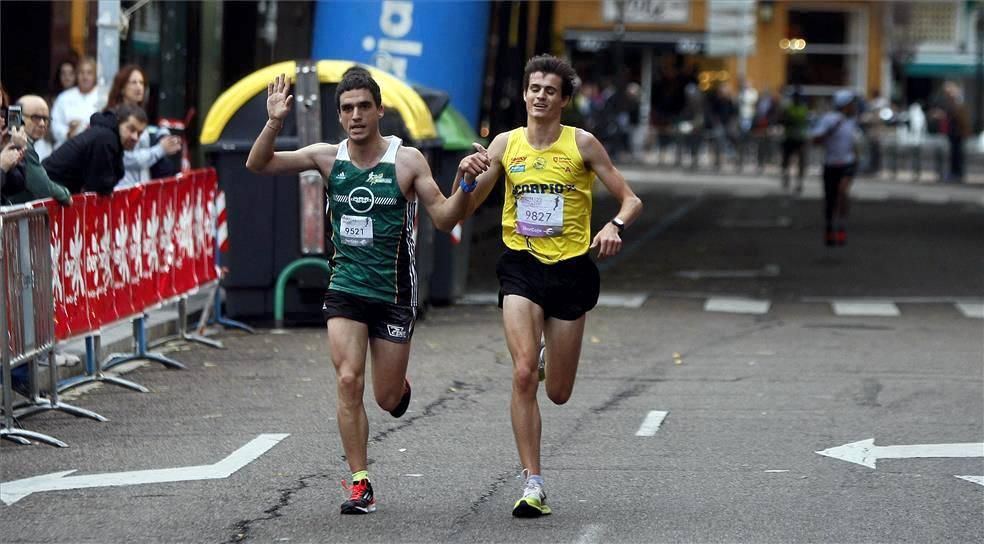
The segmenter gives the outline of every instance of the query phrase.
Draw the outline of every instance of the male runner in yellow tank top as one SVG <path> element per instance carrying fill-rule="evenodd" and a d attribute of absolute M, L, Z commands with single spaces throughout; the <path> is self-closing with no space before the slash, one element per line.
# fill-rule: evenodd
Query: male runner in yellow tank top
<path fill-rule="evenodd" d="M 513 507 L 514 517 L 536 517 L 549 514 L 540 466 L 541 419 L 537 397 L 541 337 L 545 338 L 547 362 L 545 385 L 548 398 L 556 404 L 566 404 L 572 392 L 581 349 L 586 313 L 596 305 L 600 287 L 598 270 L 587 252 L 597 247 L 599 259 L 614 255 L 622 249 L 621 232 L 640 215 L 642 204 L 611 161 L 603 146 L 592 134 L 581 129 L 560 125 L 561 112 L 573 96 L 576 74 L 566 62 L 547 54 L 530 59 L 524 71 L 524 99 L 527 110 L 527 125 L 496 136 L 488 149 L 491 167 L 478 177 L 470 213 L 486 198 L 501 175 L 505 175 L 505 197 L 502 222 L 503 240 L 507 248 L 497 265 L 505 335 L 513 361 L 511 419 L 519 456 L 527 478 L 523 494 Z M 591 239 L 592 184 L 596 176 L 621 205 L 618 213 Z"/>

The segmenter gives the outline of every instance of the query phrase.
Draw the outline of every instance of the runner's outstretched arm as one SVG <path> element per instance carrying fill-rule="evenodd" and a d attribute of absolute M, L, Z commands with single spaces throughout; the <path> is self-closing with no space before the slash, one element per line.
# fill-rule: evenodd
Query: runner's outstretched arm
<path fill-rule="evenodd" d="M 435 228 L 447 232 L 465 217 L 470 200 L 469 194 L 475 189 L 475 178 L 489 168 L 488 155 L 484 147 L 476 143 L 474 145 L 476 152 L 463 158 L 459 165 L 454 180 L 450 197 L 444 196 L 433 177 L 430 168 L 422 154 L 414 148 L 407 148 L 410 153 L 415 175 L 414 187 L 419 199 L 432 218 Z M 464 183 L 466 187 L 459 187 L 460 183 Z"/>

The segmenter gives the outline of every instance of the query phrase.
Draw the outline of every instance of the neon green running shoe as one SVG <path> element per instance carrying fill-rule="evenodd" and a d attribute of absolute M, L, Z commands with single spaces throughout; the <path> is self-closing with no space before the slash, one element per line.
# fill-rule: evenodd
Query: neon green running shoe
<path fill-rule="evenodd" d="M 535 518 L 553 513 L 550 508 L 546 503 L 546 494 L 542 485 L 527 479 L 523 495 L 515 504 L 511 514 L 515 517 L 524 518 Z"/>

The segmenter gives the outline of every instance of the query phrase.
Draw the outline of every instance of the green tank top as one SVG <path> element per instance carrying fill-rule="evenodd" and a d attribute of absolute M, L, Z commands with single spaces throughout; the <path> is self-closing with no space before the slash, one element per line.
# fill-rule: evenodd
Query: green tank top
<path fill-rule="evenodd" d="M 415 264 L 415 252 L 416 202 L 408 202 L 401 191 L 397 178 L 396 163 L 397 152 L 402 142 L 398 137 L 389 136 L 387 151 L 377 165 L 368 169 L 361 169 L 351 162 L 347 147 L 347 140 L 341 141 L 328 183 L 328 215 L 332 230 L 333 254 L 331 258 L 332 272 L 329 289 L 403 306 L 417 307 L 417 282 Z"/>

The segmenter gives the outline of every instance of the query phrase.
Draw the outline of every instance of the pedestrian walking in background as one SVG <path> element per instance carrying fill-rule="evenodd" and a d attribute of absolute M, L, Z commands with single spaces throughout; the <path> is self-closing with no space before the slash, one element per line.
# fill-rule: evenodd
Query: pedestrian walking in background
<path fill-rule="evenodd" d="M 849 206 L 849 190 L 856 170 L 858 155 L 859 128 L 857 122 L 857 98 L 853 91 L 844 89 L 836 92 L 833 97 L 834 110 L 824 114 L 810 134 L 814 142 L 824 147 L 823 183 L 824 187 L 824 213 L 825 227 L 824 242 L 829 246 L 846 244 L 846 224 Z"/>
<path fill-rule="evenodd" d="M 795 157 L 797 162 L 797 183 L 795 187 L 796 194 L 802 192 L 807 162 L 807 143 L 809 110 L 799 89 L 795 88 L 791 94 L 788 102 L 784 107 L 780 119 L 783 129 L 781 171 L 782 187 L 785 191 L 790 185 L 789 169 L 792 157 Z"/>

